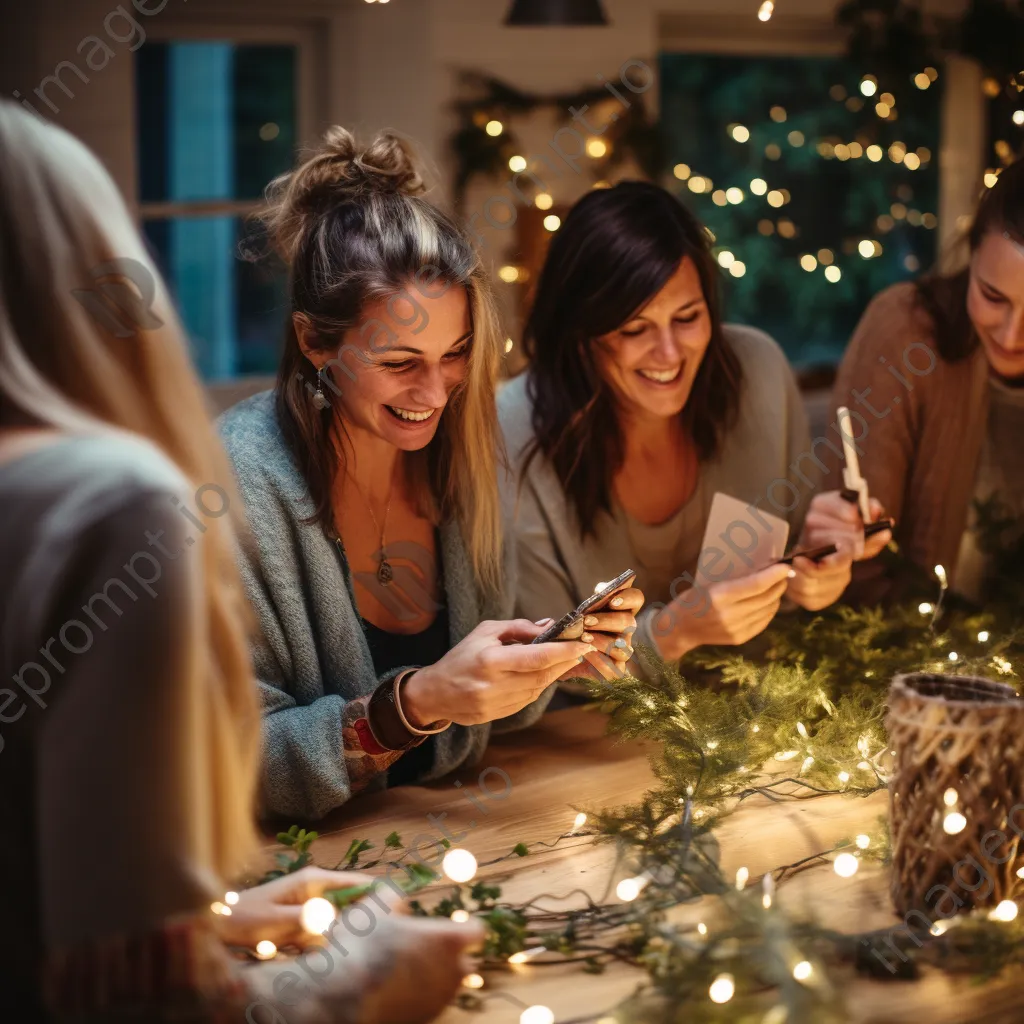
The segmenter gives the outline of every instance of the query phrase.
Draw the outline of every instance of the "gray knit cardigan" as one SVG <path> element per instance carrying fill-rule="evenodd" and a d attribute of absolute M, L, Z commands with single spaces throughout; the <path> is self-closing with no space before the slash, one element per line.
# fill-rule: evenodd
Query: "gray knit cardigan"
<path fill-rule="evenodd" d="M 264 715 L 261 797 L 263 814 L 316 821 L 348 800 L 352 792 L 341 748 L 343 707 L 347 700 L 368 694 L 398 671 L 377 676 L 360 622 L 344 552 L 318 526 L 304 524 L 312 509 L 308 488 L 280 432 L 274 406 L 274 392 L 268 390 L 240 403 L 223 415 L 218 423 L 235 471 L 252 536 L 241 559 L 241 576 L 260 628 L 251 645 Z M 515 592 L 512 531 L 506 529 L 505 584 L 499 597 L 480 595 L 458 525 L 446 522 L 439 531 L 451 644 L 456 644 L 484 619 L 511 619 Z M 530 725 L 541 716 L 555 690 L 551 687 L 536 701 L 513 716 L 483 726 L 454 726 L 425 742 L 432 746 L 432 762 L 419 781 L 435 780 L 459 766 L 479 762 L 492 730 L 505 731 Z M 381 773 L 370 788 L 384 788 L 387 774 Z"/>

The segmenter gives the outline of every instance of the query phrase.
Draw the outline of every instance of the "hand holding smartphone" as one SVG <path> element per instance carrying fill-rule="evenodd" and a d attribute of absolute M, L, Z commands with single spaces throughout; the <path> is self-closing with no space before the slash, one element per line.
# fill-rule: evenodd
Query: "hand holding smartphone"
<path fill-rule="evenodd" d="M 586 615 L 604 609 L 618 591 L 632 587 L 636 574 L 634 570 L 626 570 L 614 579 L 598 589 L 575 609 L 565 614 L 533 640 L 533 644 L 544 643 L 556 640 L 577 640 L 584 630 L 583 621 Z"/>

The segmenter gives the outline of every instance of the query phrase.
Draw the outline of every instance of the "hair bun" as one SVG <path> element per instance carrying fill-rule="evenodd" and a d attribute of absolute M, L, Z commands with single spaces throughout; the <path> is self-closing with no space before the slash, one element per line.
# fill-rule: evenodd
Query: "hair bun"
<path fill-rule="evenodd" d="M 358 149 L 353 134 L 342 126 L 334 126 L 325 133 L 321 145 L 307 161 L 294 172 L 295 188 L 293 199 L 296 205 L 309 211 L 317 211 L 342 199 L 356 199 L 371 193 L 399 193 L 414 196 L 425 191 L 425 186 L 416 164 L 416 156 L 410 144 L 390 130 L 381 131 L 364 151 Z"/>
<path fill-rule="evenodd" d="M 384 130 L 378 134 L 367 149 L 354 157 L 353 163 L 365 177 L 368 185 L 386 191 L 395 191 L 408 195 L 419 195 L 427 190 L 418 166 L 417 157 L 411 145 L 392 130 Z"/>
<path fill-rule="evenodd" d="M 365 150 L 359 151 L 353 133 L 341 126 L 333 126 L 324 135 L 319 146 L 295 170 L 276 179 L 267 189 L 267 209 L 258 217 L 269 231 L 271 245 L 285 260 L 290 260 L 302 234 L 313 220 L 334 206 L 346 202 L 359 202 L 373 195 L 385 194 L 415 196 L 426 191 L 415 152 L 410 143 L 391 130 L 382 130 Z"/>

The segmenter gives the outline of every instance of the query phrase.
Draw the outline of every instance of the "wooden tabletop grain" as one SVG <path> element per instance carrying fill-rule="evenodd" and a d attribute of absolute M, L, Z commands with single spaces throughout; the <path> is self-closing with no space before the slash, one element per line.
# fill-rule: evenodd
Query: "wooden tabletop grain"
<path fill-rule="evenodd" d="M 548 714 L 533 729 L 494 738 L 480 765 L 428 786 L 404 787 L 358 797 L 322 823 L 314 850 L 316 863 L 331 866 L 343 857 L 352 839 L 370 839 L 379 850 L 386 835 L 396 830 L 406 844 L 416 842 L 425 859 L 433 860 L 436 841 L 446 832 L 483 862 L 507 855 L 517 843 L 551 842 L 571 830 L 577 810 L 592 811 L 635 803 L 653 781 L 647 755 L 656 751 L 655 743 L 619 742 L 605 735 L 605 717 L 588 709 L 573 708 Z M 865 797 L 834 795 L 774 804 L 758 795 L 747 800 L 716 830 L 727 876 L 744 864 L 755 879 L 764 872 L 832 848 L 836 841 L 873 829 L 888 805 L 885 792 Z M 957 1023 L 1014 1024 L 1024 1021 L 1023 974 L 1011 971 L 984 986 L 931 969 L 916 981 L 878 982 L 840 971 L 835 977 L 845 996 L 851 1024 Z M 545 965 L 535 962 L 486 973 L 484 1014 L 452 1008 L 442 1017 L 442 1024 L 517 1024 L 523 1005 L 549 1005 L 559 1022 L 602 1017 L 646 979 L 643 971 L 615 963 L 600 975 L 585 974 L 577 965 Z M 574 837 L 482 869 L 477 876 L 501 885 L 502 899 L 521 903 L 543 892 L 561 896 L 580 889 L 599 902 L 629 870 L 616 867 L 615 845 L 586 836 Z M 809 914 L 839 930 L 854 932 L 900 925 L 889 898 L 887 868 L 864 862 L 854 878 L 839 878 L 827 863 L 807 870 L 782 883 L 776 897 L 791 915 Z M 713 923 L 713 900 L 703 900 L 678 912 Z M 583 894 L 544 901 L 545 909 L 566 909 L 587 905 Z"/>

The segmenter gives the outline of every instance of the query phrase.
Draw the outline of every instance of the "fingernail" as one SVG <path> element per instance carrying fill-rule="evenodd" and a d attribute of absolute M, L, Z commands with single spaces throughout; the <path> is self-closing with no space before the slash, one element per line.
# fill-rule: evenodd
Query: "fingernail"
<path fill-rule="evenodd" d="M 554 622 L 553 618 L 548 617 L 536 621 L 535 625 L 543 627 L 550 625 Z"/>
<path fill-rule="evenodd" d="M 621 638 L 617 638 L 613 643 L 613 647 L 620 649 L 624 649 L 628 647 L 626 641 Z"/>
<path fill-rule="evenodd" d="M 790 569 L 787 575 L 789 579 L 795 578 L 797 574 L 795 570 L 791 569 Z"/>
<path fill-rule="evenodd" d="M 619 607 L 623 604 L 623 600 L 621 597 L 617 597 L 612 599 L 610 603 L 612 607 Z"/>
<path fill-rule="evenodd" d="M 589 615 L 584 618 L 584 625 L 587 626 L 592 627 L 597 625 L 599 621 L 597 617 L 592 615 Z"/>
<path fill-rule="evenodd" d="M 635 626 L 630 626 L 622 631 L 624 635 L 628 636 L 632 636 L 635 632 L 637 627 Z"/>
<path fill-rule="evenodd" d="M 578 663 L 582 663 L 584 661 L 584 657 L 582 654 L 578 659 Z"/>
<path fill-rule="evenodd" d="M 584 642 L 589 642 L 593 640 L 592 634 L 588 633 L 583 633 L 580 639 Z"/>

